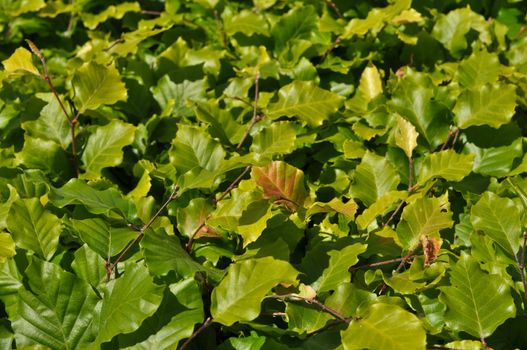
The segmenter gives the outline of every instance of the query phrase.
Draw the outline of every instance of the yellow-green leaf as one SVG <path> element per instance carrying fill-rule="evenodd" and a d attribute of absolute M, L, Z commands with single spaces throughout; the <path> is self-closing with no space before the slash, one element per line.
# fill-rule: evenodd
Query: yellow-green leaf
<path fill-rule="evenodd" d="M 14 53 L 7 59 L 2 62 L 6 71 L 10 73 L 14 73 L 18 72 L 35 74 L 36 75 L 40 75 L 38 69 L 33 65 L 31 52 L 21 46 L 20 48 L 16 49 Z"/>

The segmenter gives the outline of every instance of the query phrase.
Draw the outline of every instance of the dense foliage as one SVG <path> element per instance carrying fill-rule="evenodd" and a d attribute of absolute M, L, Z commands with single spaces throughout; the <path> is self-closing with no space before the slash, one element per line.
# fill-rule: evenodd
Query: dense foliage
<path fill-rule="evenodd" d="M 98 0 L 0 0 L 0 85 L 0 347 L 67 349 L 403 349 L 525 349 L 527 320 L 525 266 L 527 192 L 525 143 L 527 96 L 527 3 L 515 0 L 331 1 L 255 0 L 251 1 L 187 0 L 126 2 Z"/>

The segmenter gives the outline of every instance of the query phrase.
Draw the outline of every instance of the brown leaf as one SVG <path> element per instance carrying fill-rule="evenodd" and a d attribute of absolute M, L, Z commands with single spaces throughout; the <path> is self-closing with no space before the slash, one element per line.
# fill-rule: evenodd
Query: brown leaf
<path fill-rule="evenodd" d="M 304 175 L 302 171 L 282 161 L 275 161 L 264 167 L 253 167 L 251 175 L 255 182 L 263 189 L 265 198 L 272 199 L 279 203 L 284 205 L 293 211 L 297 211 L 299 207 L 303 206 L 304 202 L 308 195 L 307 191 L 304 184 Z"/>
<path fill-rule="evenodd" d="M 421 240 L 421 244 L 423 248 L 423 251 L 425 259 L 424 266 L 427 267 L 436 260 L 439 251 L 443 242 L 441 238 L 435 237 L 430 238 L 426 236 L 422 236 L 420 240 Z"/>

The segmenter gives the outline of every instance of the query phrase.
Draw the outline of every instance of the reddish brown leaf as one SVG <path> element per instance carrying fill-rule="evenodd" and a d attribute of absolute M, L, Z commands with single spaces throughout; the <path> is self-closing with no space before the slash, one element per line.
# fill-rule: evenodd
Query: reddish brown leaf
<path fill-rule="evenodd" d="M 436 260 L 437 256 L 442 244 L 442 239 L 435 237 L 430 238 L 426 236 L 421 236 L 421 242 L 425 259 L 424 266 L 427 267 Z"/>
<path fill-rule="evenodd" d="M 299 207 L 303 206 L 304 202 L 308 195 L 307 191 L 304 184 L 304 175 L 302 171 L 282 161 L 275 161 L 264 167 L 253 167 L 251 175 L 255 182 L 263 189 L 265 198 L 272 199 L 286 206 L 291 210 L 296 211 Z"/>

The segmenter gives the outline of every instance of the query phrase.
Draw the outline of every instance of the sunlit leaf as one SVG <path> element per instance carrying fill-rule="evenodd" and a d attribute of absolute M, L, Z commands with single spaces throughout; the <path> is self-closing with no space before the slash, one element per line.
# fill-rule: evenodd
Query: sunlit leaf
<path fill-rule="evenodd" d="M 7 259 L 12 257 L 16 254 L 15 247 L 15 242 L 14 242 L 12 237 L 8 233 L 2 232 L 0 234 L 0 263 L 4 263 Z"/>
<path fill-rule="evenodd" d="M 113 65 L 108 66 L 104 66 L 94 62 L 88 62 L 81 66 L 76 72 L 72 81 L 75 89 L 75 95 L 78 102 L 76 105 L 80 113 L 90 110 L 96 109 L 103 105 L 110 105 L 120 101 L 125 101 L 128 97 L 126 88 L 120 77 L 119 73 Z"/>
<path fill-rule="evenodd" d="M 514 114 L 516 106 L 516 87 L 509 84 L 497 84 L 491 85 L 487 84 L 462 93 L 458 99 L 453 111 L 456 117 L 458 126 L 463 129 L 475 125 L 489 125 L 496 128 L 509 122 Z"/>
<path fill-rule="evenodd" d="M 324 121 L 328 119 L 329 115 L 336 112 L 342 103 L 343 98 L 336 94 L 318 87 L 311 82 L 299 81 L 294 82 L 281 88 L 278 92 L 279 99 L 276 103 L 269 105 L 267 115 L 274 119 L 284 116 L 291 117 L 298 117 L 302 121 L 312 126 L 320 126 Z"/>
<path fill-rule="evenodd" d="M 286 154 L 292 152 L 295 145 L 296 135 L 296 131 L 291 122 L 275 122 L 255 135 L 251 147 L 251 151 L 256 153 L 263 157 L 268 157 L 270 158 L 275 155 Z"/>
<path fill-rule="evenodd" d="M 260 304 L 268 292 L 279 283 L 288 283 L 292 284 L 296 283 L 298 272 L 287 262 L 267 257 L 265 258 L 244 260 L 240 262 L 233 264 L 228 268 L 227 275 L 213 291 L 212 296 L 211 312 L 215 321 L 227 325 L 231 325 L 236 322 L 241 321 L 250 321 L 257 317 L 260 311 Z M 240 284 L 244 285 L 244 288 L 237 288 Z"/>
<path fill-rule="evenodd" d="M 444 150 L 446 151 L 435 152 L 428 155 L 423 162 L 420 169 L 417 182 L 422 185 L 430 179 L 439 177 L 449 181 L 460 181 L 468 175 L 469 175 L 472 169 L 475 156 L 476 155 L 470 154 L 465 155 L 459 154 L 452 150 Z"/>
<path fill-rule="evenodd" d="M 33 65 L 31 52 L 22 47 L 16 49 L 14 53 L 7 59 L 2 62 L 4 69 L 8 72 L 12 73 L 19 72 L 23 72 L 37 75 L 41 75 L 40 74 L 37 68 Z"/>
<path fill-rule="evenodd" d="M 347 329 L 341 332 L 342 342 L 344 349 L 362 349 L 366 348 L 374 350 L 388 349 L 425 349 L 426 345 L 426 337 L 425 332 L 421 323 L 417 317 L 411 313 L 395 305 L 376 303 L 359 311 L 358 319 L 352 321 Z"/>

